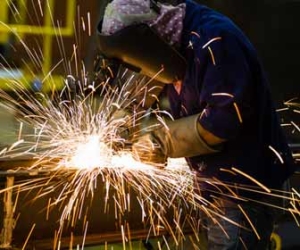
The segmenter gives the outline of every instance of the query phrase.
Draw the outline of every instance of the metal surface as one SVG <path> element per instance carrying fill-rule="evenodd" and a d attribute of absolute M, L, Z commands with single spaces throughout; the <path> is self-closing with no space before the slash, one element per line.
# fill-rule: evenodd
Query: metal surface
<path fill-rule="evenodd" d="M 7 248 L 11 247 L 11 244 L 13 236 L 13 230 L 15 222 L 14 217 L 14 213 L 13 209 L 14 209 L 12 198 L 13 189 L 14 181 L 14 177 L 9 175 L 6 179 L 6 190 L 7 190 L 4 195 L 4 214 L 2 232 L 1 239 L 0 248 Z"/>
<path fill-rule="evenodd" d="M 17 222 L 15 216 L 16 202 L 14 199 L 14 195 L 16 187 L 15 186 L 15 178 L 22 177 L 20 178 L 25 178 L 29 176 L 39 176 L 46 173 L 43 171 L 22 170 L 20 171 L 12 170 L 22 166 L 26 168 L 26 162 L 29 167 L 32 163 L 31 159 L 26 160 L 22 159 L 23 160 L 12 160 L 0 161 L 0 181 L 5 182 L 4 193 L 2 190 L 3 196 L 3 208 L 2 206 L 3 213 L 2 230 L 1 232 L 0 249 L 8 249 L 12 248 L 12 244 L 13 238 L 15 238 L 13 233 L 15 226 Z M 50 173 L 48 171 L 46 174 Z"/>
<path fill-rule="evenodd" d="M 47 208 L 49 200 L 59 196 L 60 190 L 50 192 L 46 195 L 40 197 L 40 189 L 33 189 L 28 192 L 17 193 L 18 198 L 16 204 L 16 190 L 8 189 L 5 194 L 4 201 L 2 205 L 1 212 L 5 216 L 2 220 L 2 227 L 5 233 L 5 237 L 2 236 L 1 246 L 22 246 L 27 238 L 32 229 L 27 245 L 27 249 L 53 249 L 55 235 L 59 227 L 59 221 L 61 214 L 62 206 L 58 205 L 53 207 L 50 212 Z M 59 242 L 61 249 L 68 249 L 71 243 L 74 246 L 80 244 L 84 241 L 86 246 L 91 245 L 103 244 L 106 242 L 122 242 L 121 226 L 123 225 L 127 236 L 132 240 L 139 240 L 154 237 L 153 234 L 149 234 L 149 224 L 141 222 L 142 214 L 139 202 L 134 198 L 138 195 L 132 190 L 128 189 L 131 199 L 131 209 L 125 213 L 116 215 L 113 208 L 115 204 L 112 198 L 108 203 L 111 212 L 104 213 L 104 200 L 105 184 L 101 178 L 99 178 L 93 199 L 87 199 L 83 206 L 86 212 L 85 216 L 80 218 L 74 227 L 66 227 Z M 35 178 L 50 176 L 48 171 L 27 171 L 25 167 L 29 167 L 33 162 L 31 158 L 21 160 L 0 161 L 0 179 L 3 187 L 12 187 L 14 183 L 29 180 Z M 296 184 L 298 185 L 300 175 L 296 175 L 291 178 L 291 184 L 297 189 Z M 22 167 L 23 171 L 17 172 L 11 171 L 11 169 Z M 284 215 L 283 221 L 287 222 L 290 219 L 290 215 Z M 88 220 L 88 230 L 85 235 L 85 226 Z M 162 231 L 156 237 L 160 237 L 166 232 Z M 280 230 L 282 223 L 278 223 L 277 230 Z M 174 211 L 169 212 L 171 219 Z M 189 233 L 188 227 L 185 233 Z M 285 241 L 283 235 L 281 240 Z M 109 197 L 113 197 L 113 192 Z"/>
<path fill-rule="evenodd" d="M 47 174 L 50 178 L 49 172 L 45 171 L 34 171 L 26 170 L 33 162 L 32 159 L 20 160 L 0 161 L 0 182 L 1 188 L 9 187 L 4 194 L 4 201 L 0 208 L 0 214 L 5 214 L 1 220 L 2 234 L 0 247 L 6 246 L 8 248 L 12 246 L 22 247 L 28 236 L 29 237 L 26 249 L 53 249 L 54 242 L 55 236 L 59 228 L 59 222 L 63 206 L 59 204 L 50 209 L 47 208 L 49 201 L 54 200 L 60 195 L 62 188 L 41 196 L 41 188 L 34 189 L 24 192 L 19 192 L 18 187 L 10 188 L 15 184 L 36 178 L 46 177 L 45 182 L 47 181 Z M 105 203 L 103 194 L 105 191 L 105 184 L 99 175 L 97 182 L 97 187 L 94 191 L 94 198 L 86 197 L 83 207 L 83 211 L 84 215 L 78 219 L 77 223 L 73 226 L 66 226 L 59 242 L 61 249 L 69 248 L 71 240 L 73 245 L 81 244 L 90 245 L 99 244 L 107 242 L 121 242 L 124 235 L 121 234 L 121 227 L 124 226 L 125 234 L 133 240 L 155 236 L 149 232 L 149 225 L 142 221 L 142 213 L 139 202 L 136 198 L 138 196 L 133 190 L 127 189 L 131 200 L 131 209 L 122 214 L 116 214 L 114 208 L 115 204 L 113 198 L 117 194 L 112 191 L 107 206 L 110 207 L 109 212 L 104 212 Z M 17 172 L 10 170 L 20 167 L 24 170 Z M 85 225 L 88 220 L 88 230 L 85 236 Z M 159 233 L 164 234 L 163 229 Z"/>

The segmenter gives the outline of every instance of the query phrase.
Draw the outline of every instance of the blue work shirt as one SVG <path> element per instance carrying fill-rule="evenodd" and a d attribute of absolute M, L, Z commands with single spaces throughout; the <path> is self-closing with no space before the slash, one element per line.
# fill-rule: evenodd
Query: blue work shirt
<path fill-rule="evenodd" d="M 183 82 L 181 92 L 177 93 L 173 85 L 168 85 L 167 90 L 172 114 L 175 119 L 195 114 L 202 113 L 199 122 L 204 128 L 220 138 L 226 139 L 222 146 L 222 150 L 218 153 L 187 158 L 187 162 L 200 176 L 217 179 L 224 183 L 234 183 L 257 186 L 254 181 L 244 175 L 232 170 L 235 168 L 253 178 L 269 188 L 280 188 L 283 183 L 294 169 L 293 159 L 278 119 L 271 97 L 268 83 L 264 71 L 254 48 L 240 29 L 227 17 L 203 5 L 187 0 L 186 5 L 186 14 L 184 22 L 181 52 L 187 60 L 187 68 L 185 78 Z"/>

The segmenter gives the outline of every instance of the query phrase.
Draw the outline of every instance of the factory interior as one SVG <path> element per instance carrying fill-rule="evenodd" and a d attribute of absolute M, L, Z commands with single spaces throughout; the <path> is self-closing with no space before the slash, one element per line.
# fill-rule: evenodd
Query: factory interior
<path fill-rule="evenodd" d="M 200 231 L 196 236 L 194 228 L 179 226 L 176 220 L 178 215 L 189 211 L 177 210 L 175 205 L 162 207 L 161 199 L 151 183 L 151 177 L 146 175 L 145 187 L 152 190 L 139 190 L 139 172 L 128 177 L 123 172 L 115 174 L 109 169 L 79 171 L 71 169 L 63 170 L 53 166 L 56 162 L 56 157 L 65 157 L 65 152 L 60 153 L 49 144 L 35 143 L 46 139 L 57 143 L 57 148 L 62 147 L 67 151 L 68 143 L 59 145 L 53 131 L 44 137 L 34 125 L 44 128 L 51 125 L 53 129 L 61 129 L 60 134 L 66 133 L 67 127 L 62 123 L 72 116 L 72 111 L 79 111 L 82 124 L 77 124 L 70 128 L 76 137 L 81 126 L 88 127 L 89 118 L 83 112 L 96 112 L 92 109 L 102 101 L 99 92 L 91 97 L 93 104 L 78 106 L 68 113 L 65 108 L 56 109 L 57 97 L 61 98 L 66 92 L 69 99 L 73 98 L 71 81 L 83 81 L 85 73 L 94 70 L 97 53 L 97 26 L 108 0 L 0 0 L 0 176 L 1 180 L 0 203 L 0 249 L 23 250 L 73 249 L 100 250 L 198 249 L 206 249 L 205 243 L 195 244 L 202 241 Z M 298 202 L 295 206 L 298 212 L 291 213 L 286 209 L 279 210 L 269 249 L 284 250 L 300 249 L 300 86 L 299 82 L 300 34 L 297 27 L 300 23 L 300 1 L 283 0 L 198 0 L 198 2 L 226 14 L 244 31 L 256 48 L 266 69 L 279 117 L 298 169 L 286 183 L 286 196 L 292 195 Z M 147 194 L 151 200 L 151 206 L 143 200 Z M 184 159 L 179 159 L 178 163 L 187 168 Z M 157 181 L 157 190 L 166 187 Z M 289 200 L 278 206 L 285 207 Z M 48 152 L 49 161 L 43 152 Z M 144 213 L 153 213 L 148 218 Z M 44 117 L 49 118 L 48 122 L 43 121 Z M 166 218 L 158 218 L 162 213 Z M 43 159 L 37 163 L 38 156 Z M 42 148 L 34 148 L 39 144 Z M 34 120 L 36 123 L 25 122 Z M 108 100 L 107 105 L 113 104 Z M 64 110 L 60 114 L 56 111 Z M 131 181 L 135 183 L 132 188 Z"/>

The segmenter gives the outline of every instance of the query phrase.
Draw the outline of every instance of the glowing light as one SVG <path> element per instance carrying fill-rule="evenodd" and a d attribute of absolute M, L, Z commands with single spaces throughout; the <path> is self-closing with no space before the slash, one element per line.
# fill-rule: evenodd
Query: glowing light
<path fill-rule="evenodd" d="M 108 167 L 110 166 L 110 162 L 112 151 L 105 143 L 100 141 L 100 139 L 98 135 L 92 135 L 87 137 L 86 141 L 88 142 L 79 144 L 76 148 L 73 156 L 71 156 L 71 159 L 63 163 L 66 167 L 75 168 L 92 169 L 100 166 L 104 166 Z"/>
<path fill-rule="evenodd" d="M 242 117 L 240 112 L 239 109 L 238 105 L 234 102 L 233 104 L 235 109 L 240 123 L 243 123 Z"/>
<path fill-rule="evenodd" d="M 210 46 L 208 46 L 208 49 L 211 56 L 212 62 L 215 67 L 216 63 L 215 59 L 214 54 Z"/>
<path fill-rule="evenodd" d="M 209 47 L 209 45 L 215 41 L 221 40 L 223 38 L 221 37 L 216 37 L 214 38 L 209 41 L 204 45 L 203 46 L 202 48 L 205 49 L 203 48 Z"/>

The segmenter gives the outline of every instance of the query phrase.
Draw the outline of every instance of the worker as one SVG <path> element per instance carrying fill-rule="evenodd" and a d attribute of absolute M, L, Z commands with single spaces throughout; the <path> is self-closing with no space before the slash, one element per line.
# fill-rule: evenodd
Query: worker
<path fill-rule="evenodd" d="M 164 83 L 174 120 L 166 121 L 166 124 L 135 139 L 132 149 L 138 160 L 156 165 L 164 164 L 168 157 L 174 158 L 185 157 L 189 166 L 195 173 L 195 192 L 199 192 L 209 201 L 223 211 L 223 217 L 217 218 L 218 223 L 208 218 L 206 226 L 207 230 L 208 249 L 267 249 L 273 228 L 274 218 L 270 207 L 259 204 L 267 201 L 267 195 L 261 194 L 266 189 L 281 189 L 283 184 L 294 171 L 294 162 L 275 110 L 265 72 L 255 49 L 243 32 L 227 17 L 212 9 L 191 0 L 179 1 L 174 5 L 146 0 L 113 0 L 106 8 L 103 19 L 99 25 L 99 48 L 107 58 L 116 59 L 150 77 L 157 75 L 156 79 Z M 204 178 L 217 180 L 221 183 L 228 185 L 224 188 L 203 181 Z M 252 193 L 251 188 L 258 191 Z"/>

